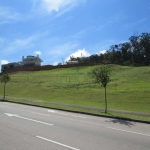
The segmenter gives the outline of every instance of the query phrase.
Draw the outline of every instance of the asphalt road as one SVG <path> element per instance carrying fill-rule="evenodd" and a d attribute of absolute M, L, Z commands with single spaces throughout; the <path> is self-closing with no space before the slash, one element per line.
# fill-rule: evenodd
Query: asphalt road
<path fill-rule="evenodd" d="M 49 109 L 29 106 L 23 105 L 4 102 L 0 102 L 0 150 L 150 150 L 150 125 L 148 124 L 139 123 L 114 119 L 104 118 L 86 115 L 67 112 L 60 111 Z"/>

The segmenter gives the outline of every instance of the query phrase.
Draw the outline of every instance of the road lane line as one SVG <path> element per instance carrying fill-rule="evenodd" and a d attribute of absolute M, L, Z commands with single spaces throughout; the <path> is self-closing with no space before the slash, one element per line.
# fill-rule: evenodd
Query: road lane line
<path fill-rule="evenodd" d="M 57 114 L 59 114 L 68 116 L 70 114 L 62 113 L 57 112 Z"/>
<path fill-rule="evenodd" d="M 32 119 L 19 116 L 20 115 L 6 113 L 5 114 L 10 117 L 15 117 L 27 120 L 39 123 L 47 125 L 53 126 L 53 124 L 51 124 L 44 122 Z"/>
<path fill-rule="evenodd" d="M 70 115 L 66 113 L 61 113 L 53 110 L 48 110 L 48 112 L 59 114 L 64 115 Z"/>
<path fill-rule="evenodd" d="M 44 124 L 47 125 L 53 126 L 53 124 L 51 124 L 44 122 L 40 121 L 27 118 L 23 117 L 18 116 L 20 117 L 18 118 L 20 118 L 31 121 Z"/>
<path fill-rule="evenodd" d="M 70 115 L 66 113 L 61 113 L 54 110 L 50 110 L 49 108 L 48 112 L 49 112 L 62 115 L 76 117 L 86 119 L 84 118 L 88 118 L 87 117 L 75 115 Z M 39 113 L 30 111 L 24 110 L 17 108 L 15 108 L 15 109 L 23 111 L 32 113 L 45 116 L 49 117 L 50 115 Z M 7 107 L 5 106 L 0 106 L 1 107 Z M 13 107 L 8 107 L 11 108 Z"/>
<path fill-rule="evenodd" d="M 86 117 L 74 115 L 71 116 L 76 117 L 83 118 L 87 118 Z"/>
<path fill-rule="evenodd" d="M 50 117 L 50 115 L 40 113 L 34 112 L 29 112 L 31 113 L 44 116 Z"/>
<path fill-rule="evenodd" d="M 106 128 L 114 130 L 118 130 L 119 131 L 131 133 L 145 136 L 149 136 L 150 138 L 150 135 L 137 132 L 130 131 L 126 130 L 119 129 L 110 127 L 106 127 Z"/>
<path fill-rule="evenodd" d="M 58 114 L 69 116 L 81 118 L 87 118 L 83 116 L 73 115 L 65 113 L 61 113 L 53 110 L 48 110 L 48 112 Z"/>
<path fill-rule="evenodd" d="M 55 111 L 53 110 L 48 110 L 48 112 L 55 113 Z"/>
<path fill-rule="evenodd" d="M 66 145 L 52 140 L 39 136 L 35 136 L 38 138 L 49 142 L 65 147 L 73 150 L 79 150 L 79 149 Z"/>

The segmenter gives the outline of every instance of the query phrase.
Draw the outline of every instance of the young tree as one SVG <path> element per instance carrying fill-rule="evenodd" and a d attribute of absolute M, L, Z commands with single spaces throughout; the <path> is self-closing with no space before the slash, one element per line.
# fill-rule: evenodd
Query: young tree
<path fill-rule="evenodd" d="M 11 78 L 10 78 L 9 74 L 5 73 L 7 74 L 3 74 L 1 78 L 1 82 L 4 83 L 4 95 L 3 99 L 5 99 L 5 95 L 6 83 L 10 81 Z"/>
<path fill-rule="evenodd" d="M 92 70 L 91 74 L 92 76 L 95 80 L 95 82 L 103 86 L 105 90 L 105 113 L 107 113 L 107 98 L 106 95 L 107 97 L 106 93 L 106 89 L 107 85 L 111 80 L 110 79 L 110 75 L 111 71 L 110 67 L 106 65 L 102 65 L 102 66 L 97 67 Z"/>

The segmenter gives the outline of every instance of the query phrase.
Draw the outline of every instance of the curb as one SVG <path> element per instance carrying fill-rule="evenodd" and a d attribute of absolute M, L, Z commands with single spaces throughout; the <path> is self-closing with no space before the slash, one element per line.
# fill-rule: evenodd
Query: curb
<path fill-rule="evenodd" d="M 59 110 L 63 111 L 76 113 L 88 115 L 93 116 L 101 117 L 115 119 L 123 120 L 128 121 L 136 122 L 141 123 L 150 124 L 150 121 L 145 121 L 134 119 L 122 117 L 108 116 L 97 114 L 93 114 L 85 112 L 76 111 L 72 110 L 67 110 L 59 108 L 48 107 L 44 106 L 40 106 L 32 104 L 28 104 L 19 102 L 15 102 L 7 100 L 0 100 L 0 102 L 6 102 L 19 104 L 24 105 L 38 107 L 42 108 L 46 108 L 50 109 Z"/>

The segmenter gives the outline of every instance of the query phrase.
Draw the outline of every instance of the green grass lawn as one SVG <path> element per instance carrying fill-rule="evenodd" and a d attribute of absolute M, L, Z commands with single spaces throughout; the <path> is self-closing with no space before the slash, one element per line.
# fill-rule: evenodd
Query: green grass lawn
<path fill-rule="evenodd" d="M 92 80 L 88 75 L 88 72 L 94 67 L 72 67 L 74 68 L 60 69 L 55 69 L 47 71 L 39 71 L 29 72 L 15 73 L 11 74 L 11 80 L 6 86 L 6 95 L 13 97 L 30 98 L 28 99 L 43 100 L 49 102 L 57 102 L 67 104 L 72 104 L 100 108 L 104 108 L 104 89 L 100 85 L 94 84 Z M 139 112 L 150 113 L 150 66 L 144 67 L 136 67 L 126 66 L 112 65 L 112 69 L 111 80 L 107 87 L 108 109 L 124 110 L 131 111 Z M 3 95 L 3 85 L 1 82 L 0 87 L 0 95 Z"/>

